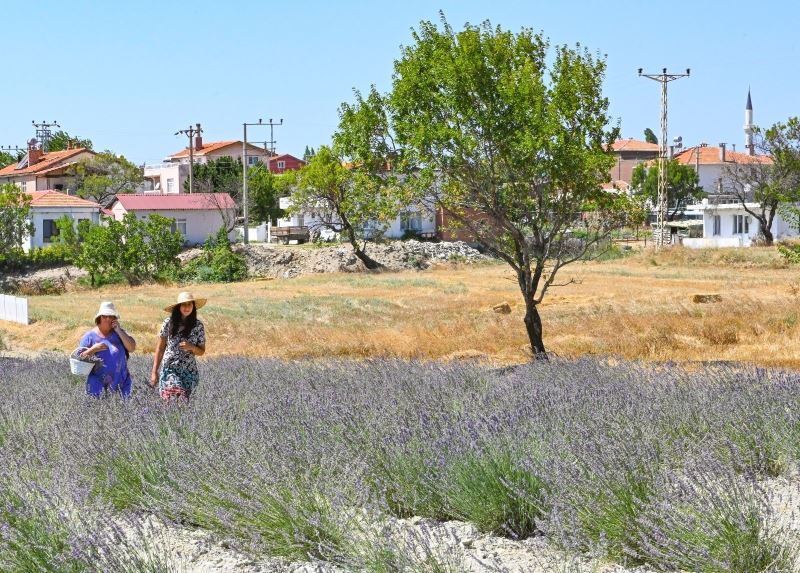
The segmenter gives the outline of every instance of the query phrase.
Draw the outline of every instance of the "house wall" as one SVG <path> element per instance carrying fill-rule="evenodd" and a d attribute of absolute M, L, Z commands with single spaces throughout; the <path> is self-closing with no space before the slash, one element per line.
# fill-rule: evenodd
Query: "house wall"
<path fill-rule="evenodd" d="M 188 164 L 172 163 L 165 163 L 158 165 L 146 165 L 144 171 L 144 178 L 153 182 L 152 188 L 143 188 L 142 193 L 169 194 L 175 194 L 183 192 L 184 186 L 184 182 L 188 179 L 189 169 Z M 173 182 L 172 189 L 168 190 L 170 178 Z M 160 184 L 157 190 L 155 183 Z"/>
<path fill-rule="evenodd" d="M 186 244 L 190 245 L 201 244 L 208 238 L 215 235 L 224 224 L 223 215 L 216 209 L 203 210 L 197 209 L 191 210 L 139 210 L 133 211 L 138 219 L 145 219 L 154 213 L 175 220 L 176 224 L 181 221 L 185 221 L 186 229 L 184 236 Z M 112 208 L 115 220 L 121 220 L 127 211 L 118 201 Z M 233 241 L 236 233 L 232 230 L 228 235 L 229 240 Z M 233 214 L 229 213 L 228 218 L 232 220 Z"/>
<path fill-rule="evenodd" d="M 703 210 L 703 239 L 691 239 L 688 243 L 684 239 L 684 245 L 692 248 L 707 247 L 729 247 L 750 246 L 759 233 L 760 226 L 758 221 L 750 215 L 741 207 L 726 206 L 725 208 L 714 208 L 710 206 Z M 776 214 L 771 227 L 772 234 L 776 240 L 798 236 L 798 231 L 790 226 L 787 222 L 783 220 L 780 214 Z M 748 233 L 734 234 L 734 219 L 736 215 L 750 217 Z M 720 215 L 720 231 L 719 235 L 714 235 L 714 215 Z"/>
<path fill-rule="evenodd" d="M 49 220 L 54 221 L 66 214 L 72 217 L 77 226 L 77 221 L 84 219 L 91 220 L 94 224 L 99 224 L 99 213 L 97 209 L 89 207 L 32 207 L 31 212 L 30 219 L 34 226 L 34 232 L 32 236 L 27 236 L 23 242 L 23 248 L 26 252 L 33 248 L 39 248 L 47 246 L 53 243 L 50 241 L 45 241 L 44 235 L 45 221 Z"/>
<path fill-rule="evenodd" d="M 284 156 L 277 159 L 274 158 L 269 161 L 269 168 L 272 173 L 280 174 L 289 171 L 296 170 L 303 166 L 303 161 L 292 156 Z M 283 167 L 279 167 L 279 162 L 283 162 Z"/>

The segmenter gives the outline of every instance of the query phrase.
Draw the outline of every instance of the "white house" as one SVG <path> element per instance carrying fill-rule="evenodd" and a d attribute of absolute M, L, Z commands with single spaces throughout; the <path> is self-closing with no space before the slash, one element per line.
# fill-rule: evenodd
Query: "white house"
<path fill-rule="evenodd" d="M 101 207 L 97 203 L 52 190 L 34 191 L 26 193 L 31 199 L 31 206 L 29 220 L 34 224 L 34 233 L 23 240 L 23 248 L 26 252 L 32 249 L 48 246 L 53 243 L 58 234 L 58 229 L 55 222 L 65 215 L 71 217 L 76 225 L 79 220 L 88 220 L 95 224 L 99 223 Z"/>
<path fill-rule="evenodd" d="M 226 193 L 182 193 L 173 195 L 161 195 L 121 194 L 117 196 L 110 208 L 113 218 L 121 221 L 126 213 L 134 213 L 138 219 L 143 219 L 154 213 L 175 220 L 175 229 L 184 237 L 186 244 L 201 244 L 209 237 L 215 235 L 222 226 L 231 227 L 236 215 L 237 207 L 231 196 Z M 228 234 L 229 240 L 234 240 L 234 231 Z"/>
<path fill-rule="evenodd" d="M 191 157 L 188 147 L 167 157 L 163 163 L 154 165 L 145 165 L 143 174 L 145 182 L 142 191 L 143 193 L 166 194 L 184 193 L 184 184 L 188 180 L 191 160 L 196 164 L 203 164 L 225 157 L 229 157 L 234 161 L 243 159 L 243 141 L 221 141 L 204 143 L 199 135 L 194 139 Z M 265 148 L 247 143 L 247 158 L 248 166 L 253 166 L 260 162 L 266 163 L 269 153 Z"/>
<path fill-rule="evenodd" d="M 26 154 L 21 161 L 6 166 L 0 169 L 0 184 L 12 182 L 26 192 L 53 190 L 58 191 L 66 191 L 69 184 L 69 178 L 66 173 L 68 167 L 82 160 L 92 157 L 96 153 L 84 148 L 75 148 L 59 151 L 45 152 L 34 145 L 30 145 Z"/>
<path fill-rule="evenodd" d="M 429 202 L 425 202 L 421 205 L 409 206 L 402 209 L 399 214 L 386 229 L 382 236 L 398 239 L 403 237 L 407 231 L 422 236 L 434 237 L 437 231 L 435 210 L 428 206 Z M 330 238 L 334 233 L 321 227 L 321 220 L 318 213 L 313 210 L 309 210 L 302 213 L 296 214 L 289 217 L 278 219 L 278 227 L 305 227 L 312 230 L 318 230 L 322 238 Z M 291 206 L 291 197 L 280 197 L 279 202 L 279 208 L 286 210 Z"/>
<path fill-rule="evenodd" d="M 703 219 L 703 238 L 683 238 L 683 245 L 692 248 L 715 247 L 743 247 L 750 246 L 759 233 L 760 228 L 758 221 L 745 211 L 744 207 L 739 203 L 712 204 L 705 198 L 702 204 L 689 206 L 688 210 L 702 213 Z M 780 214 L 776 212 L 771 229 L 773 236 L 776 240 L 798 236 L 798 232 L 783 219 Z M 747 203 L 748 208 L 755 211 L 759 205 L 755 203 Z"/>

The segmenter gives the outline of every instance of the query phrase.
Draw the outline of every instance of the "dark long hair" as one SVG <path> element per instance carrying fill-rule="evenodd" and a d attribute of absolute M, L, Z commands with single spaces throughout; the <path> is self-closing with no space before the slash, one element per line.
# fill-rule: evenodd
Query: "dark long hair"
<path fill-rule="evenodd" d="M 188 336 L 197 324 L 197 309 L 193 300 L 192 303 L 192 312 L 184 319 L 181 313 L 179 304 L 174 306 L 171 313 L 170 324 L 170 336 L 173 337 L 180 334 Z"/>

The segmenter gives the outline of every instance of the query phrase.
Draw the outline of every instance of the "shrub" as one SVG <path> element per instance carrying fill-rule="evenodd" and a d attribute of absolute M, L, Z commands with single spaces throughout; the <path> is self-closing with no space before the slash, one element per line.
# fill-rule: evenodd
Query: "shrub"
<path fill-rule="evenodd" d="M 177 272 L 177 278 L 182 281 L 205 282 L 233 282 L 247 279 L 247 264 L 244 256 L 233 251 L 229 242 L 224 228 L 221 228 L 215 237 L 210 237 L 204 244 L 202 254 L 188 262 Z"/>

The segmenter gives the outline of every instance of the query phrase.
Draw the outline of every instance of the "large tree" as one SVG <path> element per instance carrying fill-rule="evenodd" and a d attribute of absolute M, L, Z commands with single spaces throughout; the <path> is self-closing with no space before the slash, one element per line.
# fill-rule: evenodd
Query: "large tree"
<path fill-rule="evenodd" d="M 691 166 L 681 164 L 672 159 L 667 166 L 667 188 L 668 220 L 673 220 L 676 215 L 683 214 L 687 205 L 700 200 L 706 195 L 699 183 L 699 177 L 697 173 Z M 658 206 L 658 186 L 659 168 L 657 164 L 649 166 L 641 163 L 634 168 L 632 175 L 631 183 L 637 197 L 653 206 Z"/>
<path fill-rule="evenodd" d="M 10 182 L 0 186 L 0 263 L 11 253 L 20 251 L 25 237 L 33 233 L 35 229 L 29 219 L 31 198 L 18 187 Z"/>
<path fill-rule="evenodd" d="M 67 149 L 69 147 L 80 147 L 92 150 L 93 146 L 91 139 L 83 138 L 76 136 L 72 136 L 68 133 L 62 130 L 59 130 L 52 134 L 48 142 L 48 151 L 58 151 Z"/>
<path fill-rule="evenodd" d="M 648 143 L 654 144 L 658 144 L 658 139 L 654 132 L 653 132 L 651 128 L 647 127 L 649 128 L 645 128 L 644 133 L 645 141 Z"/>
<path fill-rule="evenodd" d="M 755 128 L 755 146 L 761 154 L 752 156 L 737 156 L 736 160 L 726 166 L 723 176 L 724 191 L 731 193 L 744 210 L 758 222 L 760 238 L 765 245 L 772 245 L 774 241 L 772 226 L 776 214 L 783 207 L 788 213 L 797 212 L 797 204 L 800 200 L 800 118 L 792 117 L 785 123 L 778 122 L 766 130 Z"/>
<path fill-rule="evenodd" d="M 129 161 L 125 157 L 116 155 L 109 151 L 104 151 L 77 162 L 67 168 L 67 173 L 72 179 L 72 183 L 81 197 L 92 200 L 104 206 L 110 205 L 117 194 L 128 193 L 133 193 L 142 182 L 143 178 L 143 169 Z"/>
<path fill-rule="evenodd" d="M 550 55 L 548 40 L 526 28 L 515 34 L 484 23 L 479 26 L 468 25 L 456 33 L 442 16 L 443 29 L 424 21 L 413 34 L 414 44 L 404 48 L 396 63 L 391 101 L 395 114 L 395 128 L 401 143 L 411 147 L 418 156 L 422 170 L 436 173 L 439 204 L 474 235 L 477 242 L 512 266 L 527 309 L 524 321 L 534 357 L 546 357 L 539 306 L 563 266 L 579 259 L 623 224 L 630 202 L 624 195 L 604 191 L 602 187 L 615 160 L 607 149 L 617 138 L 619 129 L 609 127 L 608 100 L 601 94 L 606 62 L 582 47 L 559 46 Z"/>
<path fill-rule="evenodd" d="M 366 253 L 368 243 L 377 239 L 397 216 L 401 208 L 412 200 L 413 185 L 407 184 L 402 174 L 404 157 L 393 136 L 388 102 L 373 86 L 365 99 L 357 90 L 355 104 L 344 103 L 340 108 L 340 122 L 331 146 L 323 146 L 311 157 L 309 163 L 295 174 L 291 212 L 315 212 L 318 226 L 343 234 L 351 245 L 355 254 L 368 269 L 375 269 L 381 266 Z"/>

